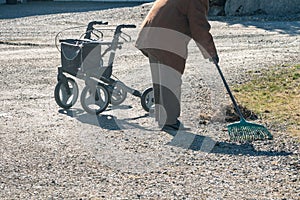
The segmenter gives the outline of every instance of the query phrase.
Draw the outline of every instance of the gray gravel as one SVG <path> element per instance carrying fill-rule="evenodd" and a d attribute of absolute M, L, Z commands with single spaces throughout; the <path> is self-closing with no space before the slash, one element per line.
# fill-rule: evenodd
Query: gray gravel
<path fill-rule="evenodd" d="M 217 73 L 209 62 L 203 59 L 194 43 L 190 44 L 189 58 L 183 86 L 183 104 L 181 120 L 193 130 L 186 132 L 180 132 L 175 136 L 160 131 L 156 128 L 152 118 L 146 116 L 137 98 L 129 96 L 121 106 L 110 108 L 100 116 L 93 116 L 85 113 L 79 102 L 69 111 L 62 110 L 56 105 L 53 94 L 56 83 L 57 68 L 60 64 L 60 55 L 54 44 L 54 37 L 60 31 L 69 27 L 85 25 L 92 20 L 105 20 L 111 24 L 130 23 L 139 25 L 151 5 L 98 10 L 72 10 L 70 4 L 64 7 L 61 3 L 58 10 L 63 13 L 47 12 L 22 16 L 21 5 L 15 5 L 13 13 L 21 13 L 19 18 L 4 16 L 4 11 L 13 8 L 0 4 L 1 19 L 0 46 L 0 87 L 1 91 L 0 104 L 0 150 L 1 154 L 0 171 L 0 199 L 7 199 L 300 199 L 299 169 L 299 139 L 286 134 L 284 124 L 267 123 L 261 118 L 257 122 L 267 126 L 274 136 L 274 140 L 241 144 L 229 141 L 226 131 L 226 123 L 211 121 L 205 125 L 200 123 L 202 114 L 212 115 L 221 109 L 220 105 L 228 103 L 228 99 L 224 98 L 225 93 Z M 245 72 L 251 70 L 259 71 L 273 65 L 300 63 L 299 51 L 300 38 L 299 34 L 300 20 L 298 16 L 287 18 L 253 16 L 240 18 L 211 18 L 212 30 L 221 60 L 220 64 L 230 84 L 243 82 L 250 79 Z M 132 46 L 139 29 L 131 29 L 126 32 L 132 36 L 133 42 L 124 44 L 115 62 L 114 74 L 127 84 L 142 91 L 150 85 L 150 77 L 146 58 Z M 78 33 L 70 30 L 70 38 L 78 37 Z M 44 7 L 42 3 L 31 3 L 26 6 L 37 6 Z M 76 79 L 81 89 L 85 84 L 80 80 Z M 45 5 L 58 5 L 52 1 Z"/>

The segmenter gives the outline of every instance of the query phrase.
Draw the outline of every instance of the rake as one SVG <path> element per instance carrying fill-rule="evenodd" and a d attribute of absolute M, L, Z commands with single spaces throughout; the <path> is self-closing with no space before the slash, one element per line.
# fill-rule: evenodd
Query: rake
<path fill-rule="evenodd" d="M 231 99 L 235 109 L 240 118 L 240 120 L 241 121 L 230 124 L 227 126 L 229 135 L 231 140 L 238 141 L 246 141 L 263 140 L 267 140 L 267 139 L 271 140 L 273 137 L 269 131 L 268 132 L 267 128 L 259 124 L 251 123 L 246 121 L 240 109 L 239 108 L 237 103 L 227 83 L 221 70 L 219 65 L 214 60 L 214 64 L 215 64 L 224 84 L 227 91 Z"/>

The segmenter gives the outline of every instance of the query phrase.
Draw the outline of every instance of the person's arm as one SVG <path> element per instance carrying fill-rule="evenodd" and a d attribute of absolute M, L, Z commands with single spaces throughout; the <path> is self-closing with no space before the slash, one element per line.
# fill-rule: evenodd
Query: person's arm
<path fill-rule="evenodd" d="M 209 31 L 211 27 L 207 19 L 207 14 L 209 6 L 208 4 L 208 0 L 190 0 L 190 5 L 189 5 L 187 14 L 189 22 L 190 29 L 192 37 L 195 41 L 197 44 L 203 55 L 205 59 L 209 58 L 214 59 L 218 58 L 217 53 L 213 39 L 213 38 Z"/>

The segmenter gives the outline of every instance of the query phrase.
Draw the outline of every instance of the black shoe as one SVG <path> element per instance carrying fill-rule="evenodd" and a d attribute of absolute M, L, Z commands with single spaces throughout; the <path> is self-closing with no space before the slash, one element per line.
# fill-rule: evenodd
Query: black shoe
<path fill-rule="evenodd" d="M 178 119 L 177 122 L 174 124 L 167 124 L 162 127 L 162 130 L 165 131 L 171 131 L 186 130 L 191 130 L 190 128 L 184 127 L 184 126 Z"/>

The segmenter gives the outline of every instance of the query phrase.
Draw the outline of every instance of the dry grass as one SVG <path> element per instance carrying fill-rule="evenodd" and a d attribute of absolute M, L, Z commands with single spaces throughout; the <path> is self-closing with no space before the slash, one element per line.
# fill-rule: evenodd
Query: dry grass
<path fill-rule="evenodd" d="M 294 136 L 296 136 L 300 139 L 300 65 L 294 65 L 290 66 L 278 66 L 270 68 L 270 69 L 258 72 L 249 72 L 253 79 L 245 84 L 239 85 L 234 88 L 235 95 L 242 105 L 257 113 L 262 119 L 275 123 L 284 124 L 287 128 L 287 132 Z"/>

